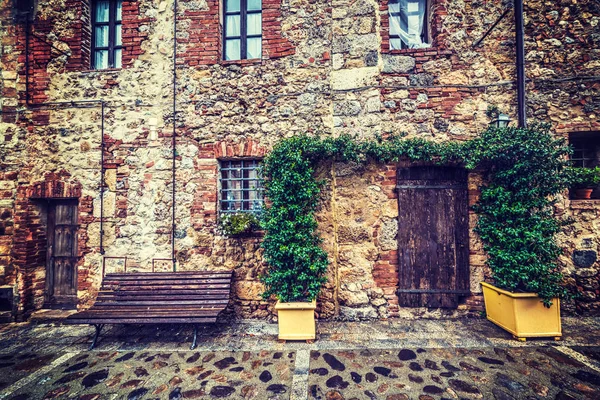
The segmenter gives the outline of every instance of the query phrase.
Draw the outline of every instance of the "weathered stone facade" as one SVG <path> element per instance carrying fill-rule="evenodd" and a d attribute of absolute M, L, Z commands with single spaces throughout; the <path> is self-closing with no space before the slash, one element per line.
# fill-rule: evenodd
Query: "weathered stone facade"
<path fill-rule="evenodd" d="M 230 312 L 238 317 L 268 318 L 273 302 L 262 301 L 260 236 L 228 239 L 217 234 L 220 159 L 259 159 L 281 138 L 302 133 L 333 135 L 348 133 L 364 138 L 401 132 L 438 141 L 470 139 L 486 128 L 489 121 L 485 114 L 488 105 L 498 105 L 502 111 L 515 116 L 514 37 L 512 10 L 478 48 L 472 46 L 506 9 L 498 2 L 431 0 L 430 20 L 431 48 L 390 51 L 388 1 L 358 0 L 311 1 L 299 0 L 263 0 L 263 56 L 261 60 L 223 61 L 220 6 L 217 0 L 179 0 L 177 18 L 176 115 L 173 111 L 173 1 L 146 0 L 123 2 L 123 69 L 90 71 L 90 6 L 88 0 L 39 0 L 26 55 L 25 21 L 17 15 L 11 0 L 0 1 L 1 120 L 0 125 L 0 285 L 15 286 L 20 320 L 43 304 L 46 273 L 46 203 L 59 197 L 79 200 L 78 268 L 77 285 L 79 306 L 90 305 L 102 279 L 103 257 L 127 257 L 127 270 L 152 270 L 152 259 L 171 259 L 173 194 L 175 189 L 175 252 L 177 270 L 227 268 L 236 272 Z M 431 316 L 481 310 L 479 281 L 488 275 L 481 243 L 470 233 L 471 296 L 455 311 L 399 308 L 395 290 L 398 284 L 396 166 L 329 165 L 318 172 L 327 179 L 318 225 L 332 264 L 317 309 L 321 318 L 385 318 L 399 316 Z M 595 0 L 531 1 L 525 1 L 528 117 L 551 122 L 557 135 L 600 131 L 600 8 Z M 561 262 L 583 296 L 575 302 L 578 311 L 600 310 L 600 266 L 591 252 L 585 256 L 575 251 L 600 252 L 598 201 L 574 202 L 564 197 L 556 210 L 574 217 L 575 223 L 559 238 L 567 250 Z M 469 175 L 469 203 L 475 204 L 480 175 Z M 172 182 L 172 134 L 176 131 L 175 188 Z M 107 271 L 122 268 L 118 262 L 106 262 Z M 102 132 L 104 175 L 100 175 Z M 477 216 L 470 214 L 469 224 L 472 230 Z M 100 182 L 104 182 L 101 214 Z"/>

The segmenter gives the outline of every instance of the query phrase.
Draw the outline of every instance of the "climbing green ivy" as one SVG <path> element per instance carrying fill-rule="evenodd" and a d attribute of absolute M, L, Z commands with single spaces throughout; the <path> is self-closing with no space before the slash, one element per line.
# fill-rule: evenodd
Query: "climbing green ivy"
<path fill-rule="evenodd" d="M 281 301 L 310 301 L 316 298 L 325 280 L 325 274 L 328 264 L 327 254 L 320 246 L 321 240 L 316 233 L 317 223 L 315 217 L 320 192 L 325 181 L 315 178 L 315 169 L 324 162 L 394 163 L 401 160 L 422 161 L 438 165 L 462 163 L 468 169 L 482 167 L 488 183 L 481 188 L 481 199 L 476 207 L 479 217 L 476 230 L 483 239 L 496 284 L 505 289 L 537 292 L 548 306 L 552 297 L 565 295 L 556 263 L 560 250 L 553 237 L 561 227 L 552 212 L 553 197 L 568 185 L 564 169 L 569 148 L 561 141 L 552 139 L 547 126 L 537 125 L 527 129 L 507 128 L 487 130 L 478 138 L 469 141 L 439 143 L 423 139 L 407 138 L 402 136 L 378 137 L 372 140 L 359 140 L 347 135 L 334 138 L 322 138 L 303 135 L 281 140 L 263 161 L 265 193 L 270 203 L 264 214 L 262 224 L 266 232 L 262 245 L 268 270 L 261 278 L 266 287 L 264 298 L 274 295 Z"/>

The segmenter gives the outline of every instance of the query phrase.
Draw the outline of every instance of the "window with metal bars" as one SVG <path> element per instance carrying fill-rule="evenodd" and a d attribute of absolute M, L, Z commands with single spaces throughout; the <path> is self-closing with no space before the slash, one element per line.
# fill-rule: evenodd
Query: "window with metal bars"
<path fill-rule="evenodd" d="M 262 57 L 262 0 L 224 0 L 225 4 L 224 11 L 224 33 L 223 38 L 224 44 L 224 60 L 258 59 Z"/>
<path fill-rule="evenodd" d="M 263 208 L 264 199 L 259 173 L 259 169 L 260 160 L 234 160 L 232 161 L 222 161 L 220 166 L 221 178 L 220 213 L 226 213 L 248 212 L 259 213 Z"/>
<path fill-rule="evenodd" d="M 428 0 L 390 0 L 388 4 L 390 47 L 391 50 L 404 49 L 423 48 L 430 47 L 428 31 L 429 14 L 428 9 Z"/>
<path fill-rule="evenodd" d="M 122 27 L 121 23 L 122 19 L 122 0 L 93 0 L 92 3 L 92 69 L 121 68 L 122 52 L 122 39 L 121 35 Z"/>
<path fill-rule="evenodd" d="M 597 156 L 598 152 L 598 143 L 596 143 L 584 140 L 572 140 L 571 143 L 573 150 L 573 152 L 570 159 L 573 166 L 578 167 L 584 167 L 588 168 L 597 166 L 599 164 Z"/>

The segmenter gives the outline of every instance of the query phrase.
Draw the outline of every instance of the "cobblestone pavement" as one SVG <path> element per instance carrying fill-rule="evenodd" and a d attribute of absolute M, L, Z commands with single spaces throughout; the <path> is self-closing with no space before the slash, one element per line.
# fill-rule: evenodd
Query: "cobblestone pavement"
<path fill-rule="evenodd" d="M 101 337 L 95 350 L 87 351 L 94 329 L 87 326 L 67 326 L 56 323 L 29 323 L 0 325 L 0 399 L 183 399 L 194 398 L 217 399 L 376 399 L 389 400 L 412 399 L 424 400 L 435 399 L 600 399 L 600 318 L 563 318 L 564 339 L 559 342 L 548 340 L 530 340 L 524 343 L 513 340 L 510 335 L 483 319 L 433 320 L 394 320 L 375 322 L 318 322 L 318 341 L 311 344 L 300 342 L 279 343 L 276 338 L 277 325 L 258 321 L 245 321 L 208 327 L 200 332 L 198 349 L 189 351 L 192 332 L 189 326 L 111 326 Z"/>

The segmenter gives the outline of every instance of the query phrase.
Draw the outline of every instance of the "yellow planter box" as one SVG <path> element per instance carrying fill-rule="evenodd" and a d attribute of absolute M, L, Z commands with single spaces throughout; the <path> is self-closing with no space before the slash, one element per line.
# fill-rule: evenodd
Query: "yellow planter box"
<path fill-rule="evenodd" d="M 278 301 L 275 307 L 278 313 L 279 340 L 314 340 L 316 336 L 316 327 L 314 313 L 316 306 L 316 300 L 311 302 L 299 302 L 283 303 Z"/>
<path fill-rule="evenodd" d="M 484 298 L 487 319 L 509 332 L 517 339 L 523 341 L 530 337 L 554 337 L 557 341 L 562 336 L 560 314 L 560 302 L 559 298 L 553 298 L 551 308 L 546 308 L 535 293 L 514 293 L 497 288 L 489 283 L 481 282 Z"/>

